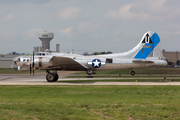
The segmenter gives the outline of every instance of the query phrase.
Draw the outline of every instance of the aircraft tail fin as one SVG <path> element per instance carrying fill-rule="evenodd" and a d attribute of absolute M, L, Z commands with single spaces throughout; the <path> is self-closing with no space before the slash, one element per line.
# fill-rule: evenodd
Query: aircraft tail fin
<path fill-rule="evenodd" d="M 131 50 L 129 51 L 128 52 L 128 56 L 135 59 L 146 59 L 148 57 L 161 57 L 159 58 L 163 57 L 162 55 L 162 51 L 160 47 L 160 39 L 157 33 L 151 32 L 146 32 L 143 36 L 139 44 Z"/>

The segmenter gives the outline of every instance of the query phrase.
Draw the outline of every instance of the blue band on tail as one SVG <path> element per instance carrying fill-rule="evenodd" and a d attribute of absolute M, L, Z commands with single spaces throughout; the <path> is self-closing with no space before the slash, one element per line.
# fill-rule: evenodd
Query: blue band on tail
<path fill-rule="evenodd" d="M 158 33 L 154 33 L 151 37 L 152 43 L 145 43 L 145 44 L 142 49 L 138 52 L 134 58 L 137 59 L 146 59 L 148 56 L 150 54 L 160 41 L 160 39 L 158 35 L 156 34 Z"/>

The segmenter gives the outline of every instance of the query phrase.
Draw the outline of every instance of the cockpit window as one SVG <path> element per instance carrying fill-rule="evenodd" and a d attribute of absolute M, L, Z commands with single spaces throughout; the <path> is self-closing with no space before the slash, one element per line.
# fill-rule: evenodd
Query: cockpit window
<path fill-rule="evenodd" d="M 23 59 L 23 61 L 26 61 L 26 59 Z"/>
<path fill-rule="evenodd" d="M 41 53 L 38 53 L 35 55 L 40 56 L 41 56 Z"/>
<path fill-rule="evenodd" d="M 43 53 L 37 53 L 36 56 L 45 56 L 47 54 Z"/>

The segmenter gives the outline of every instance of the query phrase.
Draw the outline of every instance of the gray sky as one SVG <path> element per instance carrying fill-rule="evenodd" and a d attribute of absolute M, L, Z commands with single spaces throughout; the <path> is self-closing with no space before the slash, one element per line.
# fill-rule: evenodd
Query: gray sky
<path fill-rule="evenodd" d="M 50 32 L 54 32 L 54 38 L 51 42 L 51 50 L 55 50 L 55 45 L 60 43 L 61 51 L 64 52 L 70 51 L 74 49 L 76 53 L 80 53 L 87 52 L 91 53 L 97 51 L 102 51 L 123 52 L 131 49 L 138 44 L 145 32 L 150 31 L 157 32 L 161 39 L 161 48 L 170 51 L 180 51 L 180 7 L 180 1 L 178 0 L 114 0 L 0 0 L 0 54 L 14 51 L 22 53 L 23 52 L 31 53 L 34 46 L 41 46 L 41 42 L 38 38 L 38 33 L 46 30 Z"/>

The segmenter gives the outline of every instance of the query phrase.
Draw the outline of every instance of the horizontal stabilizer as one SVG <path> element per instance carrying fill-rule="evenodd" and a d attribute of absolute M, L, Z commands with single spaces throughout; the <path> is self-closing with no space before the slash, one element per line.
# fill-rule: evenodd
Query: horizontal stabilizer
<path fill-rule="evenodd" d="M 133 60 L 133 63 L 140 63 L 138 64 L 145 63 L 155 63 L 153 61 L 141 60 Z"/>

